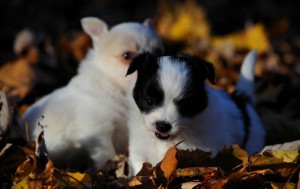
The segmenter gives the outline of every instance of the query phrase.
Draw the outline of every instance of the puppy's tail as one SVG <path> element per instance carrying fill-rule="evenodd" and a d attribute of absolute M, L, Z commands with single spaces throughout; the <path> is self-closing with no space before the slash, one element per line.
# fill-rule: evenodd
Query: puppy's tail
<path fill-rule="evenodd" d="M 254 86 L 255 68 L 257 53 L 258 52 L 254 49 L 255 50 L 250 51 L 245 58 L 242 64 L 239 78 L 238 79 L 236 86 L 235 91 L 236 94 L 241 95 L 245 97 L 249 100 L 249 102 L 253 104 L 255 103 Z"/>

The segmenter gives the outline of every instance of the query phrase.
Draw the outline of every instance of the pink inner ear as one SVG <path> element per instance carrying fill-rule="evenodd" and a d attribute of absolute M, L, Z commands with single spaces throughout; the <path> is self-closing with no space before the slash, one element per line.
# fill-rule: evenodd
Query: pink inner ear
<path fill-rule="evenodd" d="M 89 17 L 87 18 L 83 18 L 81 22 L 82 26 L 82 27 L 87 34 L 94 40 L 98 39 L 102 35 L 108 31 L 108 30 L 107 26 L 105 22 L 97 18 L 93 17 Z"/>

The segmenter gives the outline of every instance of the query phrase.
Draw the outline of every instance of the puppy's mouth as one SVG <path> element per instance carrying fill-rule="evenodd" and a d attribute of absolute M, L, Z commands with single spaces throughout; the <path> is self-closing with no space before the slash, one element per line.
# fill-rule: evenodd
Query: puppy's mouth
<path fill-rule="evenodd" d="M 166 133 L 154 132 L 156 137 L 161 140 L 166 140 L 172 137 L 170 136 L 172 135 L 170 135 Z"/>

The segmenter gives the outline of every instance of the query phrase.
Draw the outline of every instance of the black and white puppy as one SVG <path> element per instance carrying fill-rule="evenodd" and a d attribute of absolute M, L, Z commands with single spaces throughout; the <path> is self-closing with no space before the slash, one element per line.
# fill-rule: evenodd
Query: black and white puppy
<path fill-rule="evenodd" d="M 248 95 L 250 99 L 254 99 L 253 90 L 253 72 L 256 58 L 256 52 L 252 51 L 246 58 L 243 63 L 241 74 L 236 90 L 237 92 L 233 94 L 229 94 L 223 91 L 214 89 L 204 82 L 207 78 L 210 83 L 215 84 L 215 73 L 213 65 L 199 58 L 195 57 L 154 56 L 150 54 L 143 54 L 137 57 L 132 63 L 127 71 L 127 75 L 137 71 L 138 75 L 129 100 L 130 113 L 128 125 L 129 129 L 129 163 L 131 167 L 131 174 L 135 174 L 141 169 L 143 162 L 149 162 L 155 164 L 161 161 L 168 148 L 179 143 L 178 148 L 185 149 L 200 149 L 206 151 L 210 151 L 214 155 L 225 146 L 229 146 L 233 144 L 238 144 L 245 148 L 246 151 L 250 153 L 258 152 L 264 145 L 264 140 L 265 132 L 258 116 L 253 108 L 251 103 L 244 102 L 237 94 Z"/>

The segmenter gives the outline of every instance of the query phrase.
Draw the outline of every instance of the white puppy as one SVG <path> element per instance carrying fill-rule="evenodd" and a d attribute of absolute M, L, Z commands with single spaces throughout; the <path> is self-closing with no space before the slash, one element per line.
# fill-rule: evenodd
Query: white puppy
<path fill-rule="evenodd" d="M 249 153 L 258 152 L 264 145 L 264 140 L 265 132 L 258 116 L 253 108 L 251 103 L 247 103 L 240 94 L 249 96 L 249 100 L 253 102 L 254 97 L 253 90 L 253 72 L 256 54 L 254 50 L 246 58 L 243 63 L 240 79 L 234 94 L 229 94 L 223 91 L 217 90 L 208 85 L 204 82 L 207 78 L 213 85 L 215 82 L 215 74 L 213 65 L 197 57 L 184 57 L 156 56 L 149 54 L 144 54 L 139 56 L 133 61 L 128 70 L 127 75 L 137 71 L 138 76 L 132 91 L 129 108 L 130 108 L 129 123 L 129 162 L 131 169 L 131 174 L 135 174 L 141 169 L 143 162 L 149 162 L 155 165 L 162 159 L 169 147 L 174 146 L 179 143 L 178 148 L 183 149 L 200 149 L 206 151 L 211 151 L 213 156 L 221 149 L 225 146 L 229 146 L 233 144 L 238 144 L 245 148 Z"/>
<path fill-rule="evenodd" d="M 30 125 L 30 133 L 31 139 L 35 139 L 42 128 L 38 127 L 40 123 L 45 126 L 45 139 L 47 148 L 50 156 L 55 162 L 57 166 L 63 167 L 83 169 L 92 166 L 97 169 L 101 168 L 108 159 L 113 157 L 116 153 L 125 153 L 127 149 L 127 131 L 126 133 L 127 109 L 126 94 L 131 78 L 125 78 L 126 72 L 131 61 L 137 54 L 145 52 L 153 52 L 162 51 L 162 44 L 159 37 L 150 26 L 148 21 L 143 24 L 135 23 L 123 23 L 115 26 L 109 30 L 106 23 L 97 18 L 88 17 L 82 19 L 81 23 L 84 30 L 92 38 L 93 44 L 93 49 L 89 51 L 86 58 L 80 65 L 78 75 L 73 78 L 67 86 L 57 90 L 41 99 L 34 104 L 27 110 L 22 118 L 21 125 L 24 131 L 24 124 L 28 121 Z M 39 123 L 42 117 L 45 118 Z"/>

